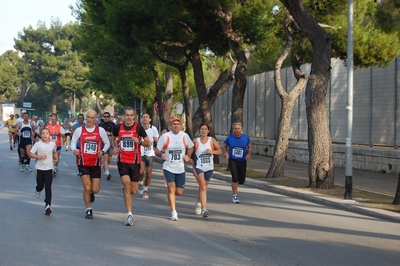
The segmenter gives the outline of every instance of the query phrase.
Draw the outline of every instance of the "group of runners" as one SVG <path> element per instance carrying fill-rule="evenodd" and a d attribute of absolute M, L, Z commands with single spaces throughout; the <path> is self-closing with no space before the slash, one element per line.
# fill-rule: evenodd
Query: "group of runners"
<path fill-rule="evenodd" d="M 162 170 L 167 191 L 167 196 L 171 211 L 170 220 L 175 221 L 179 220 L 176 208 L 176 197 L 184 194 L 185 182 L 185 163 L 193 165 L 193 173 L 199 185 L 198 197 L 195 203 L 195 213 L 205 218 L 209 216 L 207 208 L 207 187 L 213 174 L 214 166 L 213 155 L 219 155 L 223 152 L 216 139 L 209 136 L 210 129 L 208 124 L 202 123 L 199 128 L 199 137 L 192 141 L 187 133 L 182 131 L 182 121 L 177 117 L 170 118 L 168 130 L 160 136 L 156 127 L 151 125 L 151 117 L 147 114 L 142 114 L 141 123 L 135 121 L 136 113 L 132 107 L 128 107 L 123 111 L 124 120 L 116 125 L 110 120 L 111 116 L 107 111 L 103 115 L 104 121 L 97 126 L 97 111 L 89 110 L 85 117 L 81 113 L 74 125 L 66 127 L 57 122 L 57 114 L 52 114 L 48 123 L 43 123 L 39 131 L 41 140 L 34 143 L 35 121 L 30 121 L 27 113 L 22 114 L 23 120 L 14 127 L 14 133 L 20 137 L 19 143 L 21 167 L 28 168 L 30 158 L 36 159 L 36 174 L 37 184 L 35 190 L 36 197 L 40 197 L 41 191 L 45 188 L 45 214 L 49 215 L 52 211 L 51 204 L 52 195 L 51 186 L 53 178 L 58 171 L 61 147 L 61 139 L 66 137 L 66 133 L 71 132 L 70 149 L 77 158 L 78 174 L 81 178 L 83 189 L 83 199 L 86 207 L 85 218 L 93 219 L 93 211 L 91 205 L 95 200 L 95 195 L 100 191 L 102 166 L 107 180 L 111 179 L 109 168 L 113 154 L 117 156 L 117 167 L 123 187 L 123 197 L 126 210 L 126 220 L 124 224 L 128 226 L 133 225 L 132 202 L 132 195 L 138 192 L 142 194 L 144 199 L 148 199 L 154 157 L 157 156 L 163 160 Z M 240 123 L 235 123 L 232 128 L 233 134 L 228 136 L 223 147 L 232 175 L 232 203 L 240 203 L 237 194 L 239 184 L 244 184 L 246 171 L 246 162 L 250 159 L 251 145 L 249 137 L 242 133 L 242 127 Z M 31 139 L 30 143 L 24 142 L 26 137 Z"/>

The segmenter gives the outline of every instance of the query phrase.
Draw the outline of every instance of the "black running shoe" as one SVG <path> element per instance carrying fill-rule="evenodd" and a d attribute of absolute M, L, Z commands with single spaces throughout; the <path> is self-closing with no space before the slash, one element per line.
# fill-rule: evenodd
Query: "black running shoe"
<path fill-rule="evenodd" d="M 93 219 L 93 214 L 92 209 L 90 209 L 86 211 L 85 216 L 86 219 Z"/>
<path fill-rule="evenodd" d="M 95 200 L 95 196 L 93 192 L 91 192 L 90 195 L 90 201 L 92 204 Z"/>
<path fill-rule="evenodd" d="M 52 212 L 51 206 L 50 205 L 46 205 L 45 210 L 45 215 L 50 215 Z"/>
<path fill-rule="evenodd" d="M 109 173 L 107 176 L 107 180 L 110 180 L 111 179 L 111 175 Z"/>

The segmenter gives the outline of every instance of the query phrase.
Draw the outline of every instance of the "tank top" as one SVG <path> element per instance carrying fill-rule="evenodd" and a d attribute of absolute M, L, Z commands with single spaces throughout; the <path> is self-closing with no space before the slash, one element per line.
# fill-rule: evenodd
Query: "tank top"
<path fill-rule="evenodd" d="M 80 155 L 78 158 L 78 165 L 89 166 L 101 166 L 102 162 L 101 158 L 98 157 L 98 153 L 102 147 L 102 141 L 100 133 L 98 126 L 95 126 L 94 132 L 88 132 L 85 126 L 82 127 L 82 132 L 80 137 L 81 143 L 79 150 L 80 150 Z"/>
<path fill-rule="evenodd" d="M 56 135 L 56 132 L 60 132 L 61 130 L 61 126 L 58 124 L 57 123 L 54 127 L 52 124 L 50 124 L 46 126 L 47 130 L 48 128 L 50 132 L 50 141 L 55 143 L 57 147 L 62 146 L 61 141 L 61 135 Z"/>
<path fill-rule="evenodd" d="M 125 123 L 121 123 L 119 126 L 118 137 L 118 142 L 119 154 L 116 161 L 120 162 L 132 164 L 136 163 L 139 164 L 141 163 L 141 154 L 140 145 L 135 143 L 132 139 L 133 136 L 139 138 L 138 129 L 138 124 L 136 121 L 130 130 L 125 128 Z"/>
<path fill-rule="evenodd" d="M 195 147 L 196 163 L 195 167 L 204 171 L 214 170 L 213 157 L 213 155 L 206 152 L 207 149 L 213 149 L 212 144 L 212 137 L 208 137 L 207 142 L 203 144 L 200 140 L 200 138 L 197 138 L 196 146 Z"/>

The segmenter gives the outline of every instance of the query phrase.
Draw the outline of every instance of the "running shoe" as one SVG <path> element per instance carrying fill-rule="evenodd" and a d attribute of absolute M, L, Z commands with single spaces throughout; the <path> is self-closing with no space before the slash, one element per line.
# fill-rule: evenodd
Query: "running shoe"
<path fill-rule="evenodd" d="M 133 216 L 132 215 L 128 215 L 128 216 L 124 224 L 126 226 L 132 226 L 133 224 Z"/>
<path fill-rule="evenodd" d="M 138 192 L 139 194 L 143 194 L 143 183 L 142 185 L 139 181 L 139 185 Z"/>
<path fill-rule="evenodd" d="M 36 188 L 35 190 L 35 194 L 37 198 L 39 198 L 41 194 L 41 192 L 40 191 L 36 191 Z"/>
<path fill-rule="evenodd" d="M 27 171 L 32 172 L 32 168 L 28 165 L 27 164 L 26 169 Z"/>
<path fill-rule="evenodd" d="M 176 211 L 177 210 L 173 210 L 172 212 L 171 210 L 171 218 L 170 216 L 171 221 L 178 221 L 178 215 Z"/>
<path fill-rule="evenodd" d="M 237 195 L 233 195 L 232 200 L 233 203 L 240 203 L 240 202 Z"/>
<path fill-rule="evenodd" d="M 195 204 L 195 214 L 200 215 L 201 213 L 201 203 L 200 203 L 196 201 L 194 204 Z"/>
<path fill-rule="evenodd" d="M 26 166 L 21 164 L 20 168 L 20 172 L 24 172 L 25 168 L 25 167 Z"/>
<path fill-rule="evenodd" d="M 149 195 L 148 190 L 144 190 L 146 191 L 143 191 L 143 199 L 148 199 L 149 197 Z"/>
<path fill-rule="evenodd" d="M 52 213 L 52 209 L 50 205 L 47 205 L 45 208 L 45 215 L 50 215 Z"/>
<path fill-rule="evenodd" d="M 203 208 L 201 214 L 203 218 L 207 218 L 209 214 L 208 210 L 205 208 Z"/>
<path fill-rule="evenodd" d="M 86 211 L 85 216 L 86 219 L 93 219 L 93 214 L 92 209 L 90 209 Z"/>
<path fill-rule="evenodd" d="M 13 150 L 12 146 L 10 146 L 10 150 Z"/>
<path fill-rule="evenodd" d="M 110 180 L 112 176 L 109 174 L 107 176 L 107 180 Z"/>
<path fill-rule="evenodd" d="M 93 192 L 91 192 L 90 195 L 90 201 L 92 204 L 95 200 L 95 196 Z"/>

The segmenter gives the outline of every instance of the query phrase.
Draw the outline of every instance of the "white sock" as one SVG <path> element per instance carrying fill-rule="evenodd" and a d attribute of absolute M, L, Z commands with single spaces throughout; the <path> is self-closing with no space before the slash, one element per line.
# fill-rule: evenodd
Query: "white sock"
<path fill-rule="evenodd" d="M 130 214 L 132 217 L 132 212 L 127 212 L 127 218 Z"/>
<path fill-rule="evenodd" d="M 143 185 L 143 181 L 139 181 L 139 185 Z"/>
<path fill-rule="evenodd" d="M 106 170 L 105 175 L 109 175 L 109 171 L 107 171 Z"/>
<path fill-rule="evenodd" d="M 143 189 L 144 191 L 148 191 L 148 187 L 146 186 L 144 186 Z"/>

